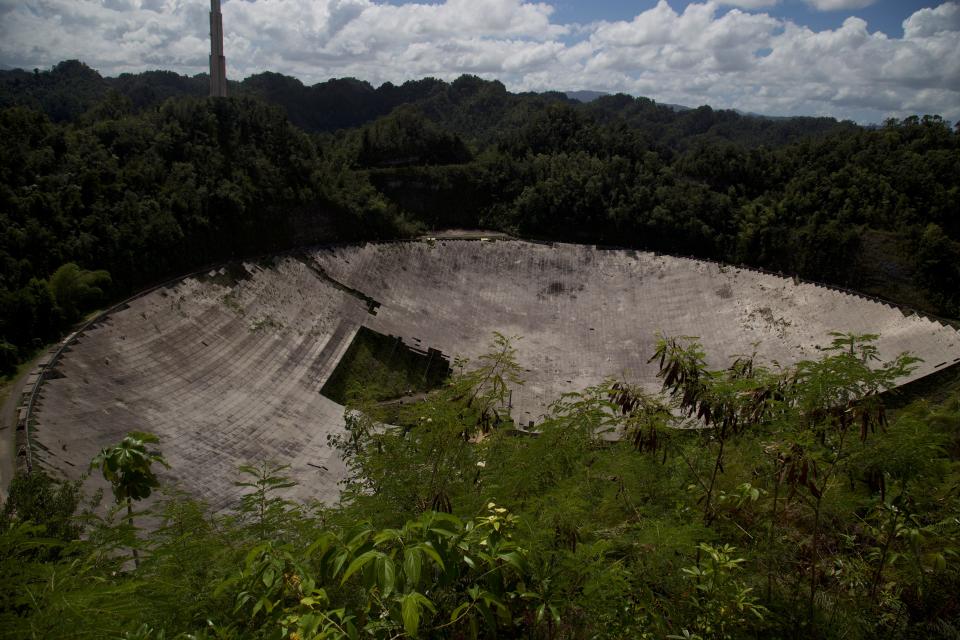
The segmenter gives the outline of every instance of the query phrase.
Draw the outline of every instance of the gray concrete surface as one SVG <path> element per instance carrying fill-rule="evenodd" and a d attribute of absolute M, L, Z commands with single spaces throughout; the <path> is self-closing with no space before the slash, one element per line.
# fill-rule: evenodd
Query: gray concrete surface
<path fill-rule="evenodd" d="M 157 432 L 172 469 L 163 477 L 222 509 L 236 501 L 236 466 L 267 459 L 291 465 L 291 475 L 300 483 L 291 496 L 335 502 L 344 466 L 326 444 L 326 436 L 343 428 L 343 408 L 318 393 L 360 325 L 403 338 L 408 344 L 473 358 L 487 351 L 494 331 L 517 336 L 518 359 L 527 372 L 527 383 L 513 393 L 514 415 L 519 421 L 536 420 L 562 392 L 580 389 L 613 375 L 656 389 L 655 366 L 647 364 L 657 333 L 700 336 L 714 366 L 724 366 L 732 356 L 757 350 L 762 357 L 786 364 L 818 355 L 818 346 L 829 344 L 829 331 L 881 333 L 880 352 L 887 359 L 907 350 L 925 359 L 908 381 L 960 360 L 960 335 L 955 330 L 877 302 L 788 279 L 719 265 L 634 251 L 600 250 L 584 245 L 546 245 L 515 241 L 440 240 L 317 249 L 303 261 L 285 256 L 266 266 L 246 265 L 247 277 L 232 282 L 225 271 L 205 279 L 190 278 L 142 297 L 85 333 L 56 366 L 59 377 L 45 382 L 34 432 L 36 460 L 71 477 L 78 477 L 96 452 L 134 428 Z M 381 304 L 370 314 L 367 297 Z"/>
<path fill-rule="evenodd" d="M 881 333 L 880 352 L 887 359 L 907 350 L 925 359 L 909 380 L 932 372 L 938 363 L 954 363 L 960 356 L 960 334 L 920 316 L 907 318 L 896 308 L 810 284 L 796 284 L 790 279 L 710 263 L 633 251 L 599 250 L 585 245 L 438 241 L 434 243 L 368 245 L 316 252 L 315 258 L 331 276 L 383 303 L 380 312 L 366 323 L 372 329 L 470 358 L 485 352 L 493 330 L 522 337 L 517 344 L 521 364 L 529 370 L 527 384 L 513 394 L 516 418 L 537 419 L 551 400 L 614 375 L 657 389 L 654 366 L 647 363 L 657 334 L 700 336 L 715 367 L 726 365 L 735 356 L 756 351 L 767 360 L 786 364 L 818 355 L 818 346 L 830 344 L 829 331 Z"/>

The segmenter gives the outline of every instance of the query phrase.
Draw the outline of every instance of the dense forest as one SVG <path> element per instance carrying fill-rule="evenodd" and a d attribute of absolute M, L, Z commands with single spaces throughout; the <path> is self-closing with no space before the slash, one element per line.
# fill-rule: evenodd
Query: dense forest
<path fill-rule="evenodd" d="M 70 60 L 46 72 L 0 71 L 0 265 L 0 366 L 7 370 L 65 328 L 91 305 L 214 261 L 323 241 L 401 237 L 442 226 L 486 227 L 530 237 L 631 246 L 745 264 L 853 288 L 951 318 L 960 313 L 960 131 L 936 116 L 914 117 L 870 129 L 826 118 L 763 118 L 703 107 L 682 110 L 623 95 L 605 96 L 583 105 L 560 94 L 511 94 L 499 83 L 465 75 L 451 83 L 430 79 L 377 87 L 349 78 L 306 87 L 293 78 L 266 73 L 232 84 L 233 99 L 205 99 L 206 80 L 157 71 L 106 79 L 81 63 Z M 52 288 L 53 274 L 66 265 L 71 276 Z"/>

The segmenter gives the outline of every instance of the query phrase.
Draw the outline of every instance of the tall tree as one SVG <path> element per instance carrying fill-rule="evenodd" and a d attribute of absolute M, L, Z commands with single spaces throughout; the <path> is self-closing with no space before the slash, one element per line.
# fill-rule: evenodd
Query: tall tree
<path fill-rule="evenodd" d="M 133 528 L 133 512 L 132 503 L 149 497 L 153 489 L 159 486 L 159 482 L 152 468 L 153 463 L 157 463 L 169 469 L 168 464 L 159 451 L 148 449 L 148 444 L 159 444 L 159 438 L 151 433 L 134 431 L 129 433 L 118 445 L 102 449 L 91 461 L 90 469 L 99 468 L 106 480 L 111 483 L 113 495 L 117 504 L 126 504 L 128 523 Z M 139 567 L 139 557 L 137 549 L 133 545 L 132 550 L 135 563 Z"/>

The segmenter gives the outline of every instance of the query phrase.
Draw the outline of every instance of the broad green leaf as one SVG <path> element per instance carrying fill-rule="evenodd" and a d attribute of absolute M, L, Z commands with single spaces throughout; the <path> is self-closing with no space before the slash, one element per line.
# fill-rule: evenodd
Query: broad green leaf
<path fill-rule="evenodd" d="M 373 559 L 383 555 L 381 552 L 372 550 L 364 553 L 357 557 L 350 563 L 341 580 L 342 585 L 352 575 Z"/>
<path fill-rule="evenodd" d="M 269 543 L 264 543 L 254 547 L 246 554 L 245 559 L 245 564 L 248 568 L 254 563 L 255 558 L 268 548 L 270 546 Z"/>
<path fill-rule="evenodd" d="M 372 534 L 374 532 L 370 529 L 364 529 L 348 541 L 347 546 L 351 551 L 355 551 L 365 544 Z"/>
<path fill-rule="evenodd" d="M 522 558 L 516 551 L 506 553 L 500 555 L 500 559 L 504 561 L 515 568 L 519 571 L 523 572 L 524 568 Z"/>
<path fill-rule="evenodd" d="M 471 602 L 463 602 L 451 612 L 450 621 L 452 622 L 460 617 L 472 604 Z"/>
<path fill-rule="evenodd" d="M 452 537 L 456 535 L 456 531 L 451 529 L 446 529 L 434 527 L 430 527 L 430 532 L 434 533 L 441 537 L 447 538 Z"/>
<path fill-rule="evenodd" d="M 427 542 L 420 544 L 416 547 L 428 555 L 438 566 L 441 571 L 445 570 L 444 564 L 439 554 L 430 542 Z"/>
<path fill-rule="evenodd" d="M 549 611 L 551 612 L 554 624 L 559 624 L 561 620 L 560 614 L 557 609 L 554 605 L 549 605 Z"/>
<path fill-rule="evenodd" d="M 409 585 L 414 586 L 420 582 L 421 573 L 422 557 L 421 552 L 417 547 L 405 549 L 403 565 L 404 572 Z"/>
<path fill-rule="evenodd" d="M 384 554 L 377 558 L 377 581 L 383 592 L 384 596 L 389 595 L 394 590 L 395 582 L 395 566 L 393 560 Z"/>
<path fill-rule="evenodd" d="M 401 532 L 396 529 L 385 529 L 378 533 L 374 538 L 374 545 L 380 545 L 388 541 L 401 540 Z"/>
<path fill-rule="evenodd" d="M 328 532 L 327 532 L 316 539 L 312 544 L 308 546 L 305 552 L 305 556 L 309 557 L 318 551 L 322 558 L 332 546 L 334 536 Z"/>
<path fill-rule="evenodd" d="M 335 558 L 332 569 L 332 575 L 334 577 L 340 573 L 347 561 L 351 557 L 349 551 L 344 550 L 339 553 Z"/>
<path fill-rule="evenodd" d="M 403 624 L 405 632 L 411 636 L 416 636 L 419 628 L 420 620 L 420 605 L 414 596 L 419 595 L 415 592 L 404 595 L 401 601 L 401 611 Z"/>
<path fill-rule="evenodd" d="M 269 588 L 273 585 L 275 576 L 274 570 L 272 568 L 268 568 L 264 570 L 262 576 L 262 580 L 264 585 Z"/>

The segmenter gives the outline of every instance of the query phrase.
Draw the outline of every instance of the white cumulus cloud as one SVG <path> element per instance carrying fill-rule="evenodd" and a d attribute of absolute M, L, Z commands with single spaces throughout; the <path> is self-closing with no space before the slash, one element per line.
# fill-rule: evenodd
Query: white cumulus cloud
<path fill-rule="evenodd" d="M 960 30 L 960 5 L 954 2 L 949 2 L 934 8 L 924 8 L 917 11 L 903 22 L 905 37 L 910 38 L 930 37 L 942 34 L 947 37 L 955 37 Z"/>
<path fill-rule="evenodd" d="M 817 31 L 773 16 L 763 10 L 776 0 L 695 1 L 679 12 L 666 0 L 628 20 L 575 25 L 556 22 L 551 4 L 518 0 L 452 0 L 395 5 L 372 0 L 223 0 L 223 14 L 228 75 L 235 80 L 266 70 L 292 75 L 308 83 L 349 75 L 377 84 L 433 76 L 450 80 L 465 72 L 503 81 L 511 90 L 595 89 L 645 95 L 663 102 L 733 108 L 771 114 L 820 114 L 871 122 L 916 113 L 939 113 L 950 120 L 960 120 L 960 4 L 954 1 L 916 11 L 904 21 L 904 37 L 896 38 L 869 31 L 866 21 L 851 16 L 839 28 Z M 191 74 L 206 72 L 209 51 L 207 2 L 191 0 L 0 0 L 0 64 L 27 68 L 48 67 L 63 59 L 79 58 L 105 74 L 160 68 Z M 865 0 L 808 0 L 823 9 L 862 6 Z"/>
<path fill-rule="evenodd" d="M 864 8 L 875 3 L 876 0 L 806 0 L 807 4 L 820 11 L 851 10 Z"/>
<path fill-rule="evenodd" d="M 719 4 L 738 7 L 744 9 L 759 9 L 772 7 L 779 4 L 779 0 L 718 0 Z"/>

